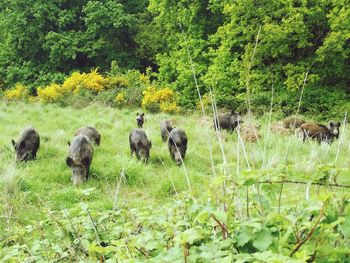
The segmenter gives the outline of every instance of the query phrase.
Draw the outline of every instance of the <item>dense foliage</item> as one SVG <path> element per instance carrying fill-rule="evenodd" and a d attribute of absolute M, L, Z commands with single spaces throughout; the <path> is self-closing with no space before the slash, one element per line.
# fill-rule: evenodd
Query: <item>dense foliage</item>
<path fill-rule="evenodd" d="M 98 66 L 102 72 L 107 71 L 113 60 L 123 69 L 145 70 L 149 66 L 157 73 L 154 77 L 164 85 L 172 88 L 181 95 L 178 99 L 182 106 L 194 107 L 199 99 L 193 78 L 196 73 L 199 91 L 203 94 L 212 89 L 219 106 L 245 108 L 248 101 L 257 113 L 265 112 L 270 104 L 273 87 L 276 109 L 286 114 L 296 111 L 299 97 L 303 95 L 301 111 L 326 116 L 329 110 L 334 114 L 334 98 L 349 110 L 348 95 L 350 80 L 350 11 L 348 1 L 323 0 L 225 1 L 207 0 L 203 1 L 145 0 L 125 1 L 97 0 L 73 1 L 7 0 L 0 2 L 0 80 L 5 89 L 20 82 L 34 89 L 52 82 L 62 82 L 65 75 L 77 70 L 88 72 Z M 320 96 L 321 103 L 312 103 L 315 93 Z"/>

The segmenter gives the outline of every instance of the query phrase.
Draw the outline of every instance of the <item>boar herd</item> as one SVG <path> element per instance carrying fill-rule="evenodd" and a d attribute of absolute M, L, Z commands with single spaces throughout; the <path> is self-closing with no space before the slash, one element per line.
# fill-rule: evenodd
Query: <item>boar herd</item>
<path fill-rule="evenodd" d="M 66 159 L 66 164 L 71 170 L 72 175 L 71 178 L 75 186 L 79 185 L 88 179 L 90 167 L 94 153 L 94 145 L 99 146 L 101 142 L 101 134 L 93 127 L 88 126 L 77 129 L 72 140 L 68 142 L 69 150 Z M 187 149 L 187 136 L 184 130 L 172 126 L 171 122 L 167 120 L 163 120 L 160 125 L 160 130 L 163 143 L 168 141 L 168 147 L 171 158 L 180 166 L 183 162 Z M 23 162 L 36 159 L 36 155 L 40 145 L 40 137 L 38 132 L 32 127 L 25 128 L 17 142 L 11 140 L 16 153 L 16 161 Z M 144 123 L 144 113 L 137 113 L 136 122 L 137 127 L 130 132 L 129 136 L 129 140 L 131 156 L 135 153 L 137 160 L 147 163 L 149 158 L 152 145 L 145 132 L 142 128 Z"/>
<path fill-rule="evenodd" d="M 69 147 L 66 163 L 71 170 L 73 183 L 77 185 L 87 180 L 94 153 L 94 145 L 99 146 L 101 142 L 101 134 L 93 127 L 81 127 L 75 131 L 73 139 L 68 143 Z M 304 142 L 307 138 L 316 139 L 319 143 L 324 142 L 331 143 L 339 137 L 340 123 L 331 121 L 326 125 L 308 122 L 296 117 L 291 117 L 282 121 L 271 124 L 271 131 L 283 134 L 298 133 Z M 245 142 L 254 142 L 260 138 L 259 129 L 260 125 L 244 124 L 241 112 L 230 111 L 225 113 L 220 113 L 215 116 L 213 120 L 215 131 L 226 130 L 232 134 L 235 130 Z M 187 136 L 184 130 L 173 126 L 172 122 L 168 120 L 163 120 L 160 124 L 160 134 L 163 142 L 167 142 L 170 155 L 177 165 L 183 164 L 187 149 Z M 129 137 L 129 141 L 131 156 L 136 155 L 137 160 L 147 163 L 149 159 L 152 142 L 148 138 L 145 131 L 142 128 L 145 121 L 144 117 L 144 113 L 137 113 L 136 122 L 137 127 L 130 132 Z M 16 153 L 16 161 L 23 162 L 36 159 L 36 155 L 40 145 L 40 137 L 38 132 L 32 127 L 28 127 L 22 133 L 18 141 L 11 141 Z"/>

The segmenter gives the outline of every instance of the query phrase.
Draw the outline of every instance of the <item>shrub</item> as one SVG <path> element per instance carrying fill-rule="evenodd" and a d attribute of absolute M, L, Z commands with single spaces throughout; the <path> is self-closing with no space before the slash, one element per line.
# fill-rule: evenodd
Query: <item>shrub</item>
<path fill-rule="evenodd" d="M 178 105 L 176 104 L 174 91 L 169 88 L 157 89 L 156 87 L 152 86 L 148 86 L 146 90 L 143 92 L 142 107 L 147 110 L 151 112 L 159 112 L 159 111 L 171 113 L 179 112 L 180 109 Z"/>
<path fill-rule="evenodd" d="M 129 86 L 125 89 L 123 89 L 123 90 L 125 97 L 125 101 L 126 99 L 125 105 L 129 106 L 130 107 L 140 107 L 142 102 L 143 96 L 143 92 L 146 88 L 146 84 L 141 81 L 140 76 L 141 75 L 139 71 L 133 70 L 129 70 L 131 71 L 127 71 L 124 75 L 126 79 L 127 78 L 129 82 Z"/>
<path fill-rule="evenodd" d="M 113 89 L 127 88 L 129 85 L 129 81 L 127 77 L 123 76 L 119 75 L 121 76 L 113 76 L 108 78 L 107 81 L 108 85 L 107 83 L 108 88 Z"/>
<path fill-rule="evenodd" d="M 75 93 L 75 94 L 79 92 L 80 89 L 87 89 L 96 93 L 97 93 L 107 88 L 108 80 L 98 73 L 98 69 L 95 69 L 88 73 L 73 72 L 64 82 L 62 86 L 64 91 L 71 91 Z"/>
<path fill-rule="evenodd" d="M 43 88 L 38 88 L 37 90 L 37 94 L 39 101 L 44 102 L 55 102 L 62 98 L 64 94 L 61 85 L 54 83 L 53 83 L 48 86 Z"/>
<path fill-rule="evenodd" d="M 144 83 L 145 84 L 149 84 L 150 80 L 149 81 L 149 76 L 145 74 L 140 74 L 140 81 Z"/>
<path fill-rule="evenodd" d="M 206 111 L 212 111 L 212 103 L 211 96 L 209 94 L 205 93 L 202 97 L 202 102 L 203 106 Z M 196 106 L 197 110 L 201 111 L 202 109 L 202 107 L 200 101 L 199 99 Z"/>
<path fill-rule="evenodd" d="M 29 91 L 28 87 L 25 86 L 20 84 L 16 84 L 14 88 L 9 90 L 6 90 L 4 93 L 4 98 L 7 100 L 11 101 L 24 100 L 28 99 L 29 95 Z"/>
<path fill-rule="evenodd" d="M 125 98 L 124 92 L 120 92 L 120 94 L 119 92 L 115 98 L 115 101 L 118 106 L 122 106 L 123 105 L 127 102 Z"/>

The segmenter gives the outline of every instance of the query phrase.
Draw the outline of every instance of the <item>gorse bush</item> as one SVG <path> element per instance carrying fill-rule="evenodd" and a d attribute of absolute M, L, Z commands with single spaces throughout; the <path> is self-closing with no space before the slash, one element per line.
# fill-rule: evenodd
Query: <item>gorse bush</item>
<path fill-rule="evenodd" d="M 44 102 L 55 102 L 63 98 L 64 94 L 62 91 L 63 91 L 63 87 L 61 85 L 54 83 L 44 88 L 38 88 L 37 90 L 37 94 L 39 101 Z"/>
<path fill-rule="evenodd" d="M 89 73 L 81 73 L 77 72 L 73 73 L 70 77 L 67 78 L 63 84 L 63 87 L 71 90 L 75 93 L 78 93 L 80 89 L 86 89 L 96 93 L 102 91 L 107 88 L 107 79 L 103 77 L 99 72 L 98 74 L 98 69 L 94 69 L 96 70 L 93 70 Z"/>
<path fill-rule="evenodd" d="M 143 97 L 143 92 L 150 83 L 149 75 L 145 74 L 141 74 L 139 71 L 131 70 L 121 74 L 113 63 L 110 73 L 106 77 L 95 69 L 88 73 L 74 72 L 64 79 L 62 84 L 56 83 L 52 83 L 44 87 L 40 87 L 36 88 L 33 96 L 30 96 L 29 89 L 25 86 L 18 84 L 14 88 L 4 92 L 4 98 L 8 100 L 18 100 L 39 101 L 45 103 L 59 103 L 63 105 L 73 105 L 79 107 L 83 107 L 94 101 L 104 105 L 113 106 L 117 106 L 140 107 Z M 174 92 L 168 88 L 157 91 L 155 99 L 157 103 L 156 110 L 166 112 L 177 112 L 179 109 L 174 99 Z M 146 95 L 146 101 L 151 100 L 148 98 L 149 92 Z"/>
<path fill-rule="evenodd" d="M 120 94 L 119 92 L 115 98 L 115 101 L 118 106 L 122 106 L 123 105 L 127 102 L 125 98 L 124 92 L 120 92 Z"/>
<path fill-rule="evenodd" d="M 4 93 L 4 97 L 6 100 L 13 101 L 20 100 L 24 100 L 28 99 L 29 95 L 29 91 L 28 87 L 25 86 L 20 84 L 16 84 L 14 88 L 9 90 L 6 90 Z"/>
<path fill-rule="evenodd" d="M 125 88 L 129 87 L 130 84 L 128 78 L 124 76 L 112 76 L 107 79 L 107 82 L 108 88 L 117 89 Z"/>
<path fill-rule="evenodd" d="M 148 86 L 144 92 L 143 91 L 142 107 L 147 110 L 151 112 L 158 112 L 160 111 L 170 113 L 174 113 L 179 112 L 180 109 L 175 100 L 175 95 L 174 91 L 169 88 L 166 88 L 158 89 L 154 86 Z"/>

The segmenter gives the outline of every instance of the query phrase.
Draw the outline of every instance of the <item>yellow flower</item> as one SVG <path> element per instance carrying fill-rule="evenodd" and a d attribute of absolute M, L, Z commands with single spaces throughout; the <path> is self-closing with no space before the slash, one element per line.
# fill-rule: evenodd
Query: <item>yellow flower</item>
<path fill-rule="evenodd" d="M 125 104 L 127 101 L 125 98 L 124 94 L 125 93 L 122 92 L 118 93 L 115 99 L 116 103 L 119 105 Z"/>
<path fill-rule="evenodd" d="M 69 92 L 78 93 L 80 89 L 85 89 L 96 92 L 97 93 L 105 89 L 107 86 L 108 80 L 98 73 L 98 69 L 95 69 L 88 73 L 73 72 L 64 82 L 62 86 L 62 90 L 65 92 Z"/>
<path fill-rule="evenodd" d="M 170 113 L 179 112 L 180 108 L 176 103 L 175 98 L 175 93 L 169 88 L 157 89 L 153 86 L 148 86 L 143 92 L 142 107 L 152 112 L 163 111 L 161 112 L 166 112 Z"/>
<path fill-rule="evenodd" d="M 4 93 L 4 98 L 11 101 L 11 100 L 13 101 L 18 100 L 22 100 L 27 99 L 29 95 L 29 91 L 27 87 L 23 85 L 19 84 L 16 84 L 14 88 L 9 90 L 6 90 Z"/>
<path fill-rule="evenodd" d="M 149 83 L 149 77 L 148 76 L 144 74 L 140 74 L 140 77 L 139 77 L 141 81 L 145 84 Z"/>
<path fill-rule="evenodd" d="M 114 76 L 107 79 L 106 80 L 107 83 L 109 88 L 116 88 L 120 87 L 125 88 L 129 86 L 129 80 L 124 76 Z"/>
<path fill-rule="evenodd" d="M 38 97 L 41 102 L 54 102 L 62 98 L 64 94 L 63 93 L 63 89 L 61 85 L 54 83 L 42 88 L 38 88 L 37 91 Z"/>

